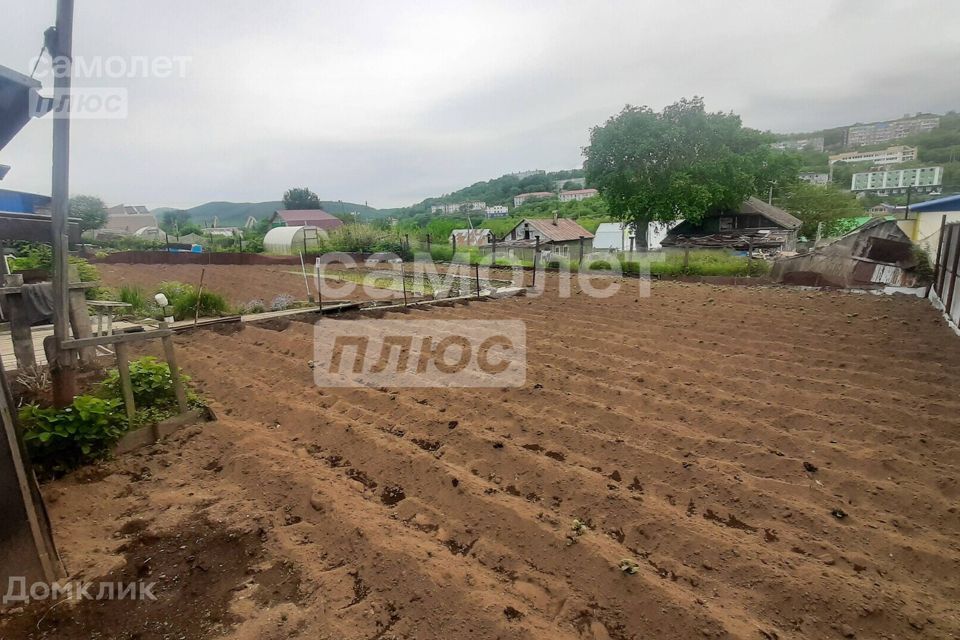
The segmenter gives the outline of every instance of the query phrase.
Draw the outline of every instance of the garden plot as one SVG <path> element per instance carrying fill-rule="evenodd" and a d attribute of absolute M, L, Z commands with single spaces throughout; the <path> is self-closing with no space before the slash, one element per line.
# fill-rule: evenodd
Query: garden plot
<path fill-rule="evenodd" d="M 467 389 L 316 388 L 309 365 L 314 327 L 296 322 L 273 328 L 244 325 L 177 337 L 179 362 L 213 403 L 221 421 L 185 432 L 166 443 L 73 475 L 46 487 L 53 524 L 68 566 L 87 577 L 118 575 L 163 541 L 152 577 L 171 603 L 188 591 L 215 622 L 186 630 L 190 637 L 285 638 L 659 638 L 948 638 L 960 635 L 956 500 L 960 494 L 960 343 L 928 304 L 911 298 L 653 282 L 651 298 L 629 289 L 607 299 L 593 299 L 575 287 L 569 298 L 557 298 L 552 275 L 546 295 L 385 313 L 385 319 L 520 320 L 526 322 L 529 359 L 526 384 L 519 388 Z M 67 626 L 62 611 L 41 621 L 42 608 L 7 620 L 18 637 L 88 637 L 93 628 Z M 145 613 L 103 633 L 152 636 Z M 222 539 L 236 536 L 237 558 L 224 556 Z M 206 539 L 214 567 L 196 567 L 207 554 Z"/>

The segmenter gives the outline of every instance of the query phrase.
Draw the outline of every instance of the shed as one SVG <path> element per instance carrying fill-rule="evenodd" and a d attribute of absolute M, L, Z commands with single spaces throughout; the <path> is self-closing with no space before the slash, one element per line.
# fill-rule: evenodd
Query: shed
<path fill-rule="evenodd" d="M 780 258 L 774 264 L 770 275 L 774 281 L 797 285 L 849 287 L 873 287 L 886 285 L 903 286 L 912 286 L 916 280 L 913 270 L 917 263 L 910 240 L 898 226 L 897 221 L 875 218 L 844 236 L 809 253 Z"/>
<path fill-rule="evenodd" d="M 308 253 L 313 252 L 318 252 L 321 240 L 326 238 L 326 232 L 313 226 L 283 226 L 270 229 L 264 237 L 263 243 L 265 254 L 296 255 L 300 252 Z"/>
<path fill-rule="evenodd" d="M 646 246 L 643 246 L 643 241 L 637 238 L 630 223 L 601 223 L 598 227 L 593 240 L 593 250 L 626 251 L 632 248 L 636 250 L 652 250 L 661 248 L 661 243 L 671 228 L 677 225 L 680 221 L 671 223 L 651 222 L 647 224 Z M 634 238 L 632 243 L 630 237 Z"/>
<path fill-rule="evenodd" d="M 751 245 L 755 248 L 781 250 L 791 250 L 795 248 L 798 231 L 802 222 L 787 211 L 751 196 L 735 209 L 720 209 L 708 212 L 700 221 L 683 221 L 671 230 L 661 244 L 665 246 L 691 246 L 709 248 L 726 248 L 745 249 Z"/>
<path fill-rule="evenodd" d="M 472 246 L 476 247 L 485 246 L 491 243 L 494 235 L 490 229 L 454 229 L 447 240 L 452 243 L 455 239 L 457 247 L 463 247 Z"/>
<path fill-rule="evenodd" d="M 956 194 L 911 205 L 908 213 L 905 207 L 888 207 L 888 212 L 898 219 L 898 224 L 911 240 L 927 249 L 931 254 L 935 253 L 940 241 L 940 228 L 945 216 L 947 224 L 960 222 L 960 194 Z"/>

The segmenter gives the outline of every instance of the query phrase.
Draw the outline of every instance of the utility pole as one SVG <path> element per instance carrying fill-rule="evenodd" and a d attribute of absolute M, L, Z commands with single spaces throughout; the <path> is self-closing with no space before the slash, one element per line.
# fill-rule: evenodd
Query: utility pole
<path fill-rule="evenodd" d="M 54 45 L 50 53 L 53 60 L 54 78 L 54 107 L 52 165 L 52 225 L 54 316 L 54 330 L 57 359 L 56 367 L 51 362 L 51 373 L 54 379 L 54 403 L 58 406 L 66 406 L 72 402 L 75 389 L 75 373 L 72 360 L 73 352 L 61 349 L 63 342 L 69 338 L 69 272 L 67 222 L 69 210 L 70 96 L 72 68 L 72 39 L 74 4 L 73 0 L 58 0 L 55 33 L 51 39 Z"/>
<path fill-rule="evenodd" d="M 907 186 L 906 193 L 906 204 L 904 216 L 904 220 L 909 219 L 910 206 L 911 202 L 911 196 L 913 188 L 912 186 Z"/>

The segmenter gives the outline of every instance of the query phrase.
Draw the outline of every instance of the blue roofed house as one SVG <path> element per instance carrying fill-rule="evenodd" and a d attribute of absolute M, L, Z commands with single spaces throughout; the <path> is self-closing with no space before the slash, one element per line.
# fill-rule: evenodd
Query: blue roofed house
<path fill-rule="evenodd" d="M 889 213 L 895 217 L 901 230 L 916 244 L 926 248 L 933 255 L 936 251 L 939 243 L 940 228 L 945 215 L 947 223 L 960 222 L 960 193 L 916 204 L 911 205 L 908 212 L 906 207 L 892 207 L 888 208 Z"/>

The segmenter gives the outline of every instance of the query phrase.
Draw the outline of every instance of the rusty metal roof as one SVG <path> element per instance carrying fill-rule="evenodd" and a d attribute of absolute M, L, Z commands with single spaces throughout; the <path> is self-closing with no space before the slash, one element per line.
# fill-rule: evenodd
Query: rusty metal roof
<path fill-rule="evenodd" d="M 521 220 L 514 229 L 521 228 L 526 223 L 544 239 L 553 242 L 575 241 L 582 237 L 586 239 L 591 239 L 595 236 L 573 220 L 564 218 L 555 219 L 545 218 L 531 218 Z"/>

